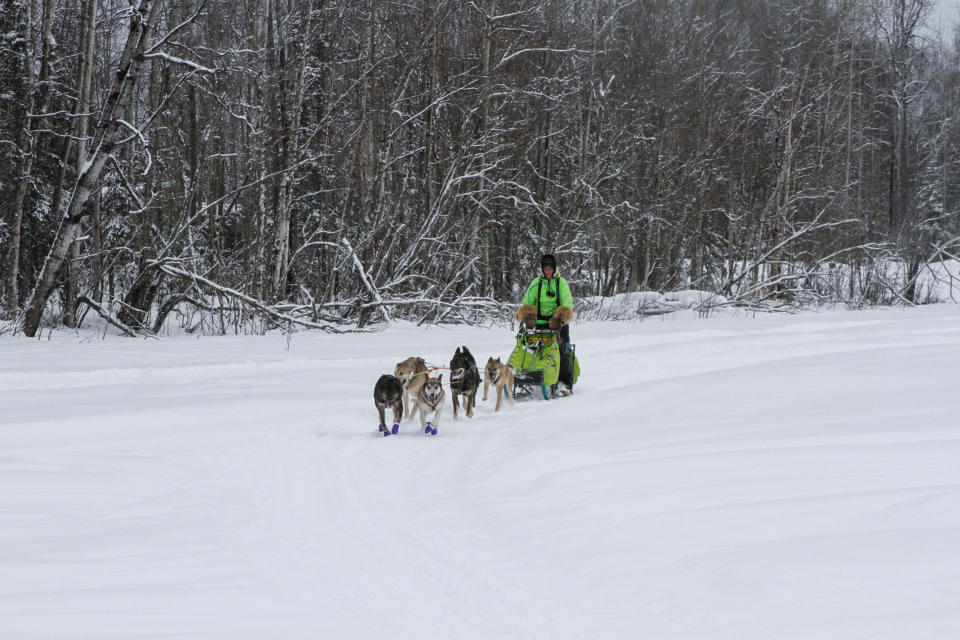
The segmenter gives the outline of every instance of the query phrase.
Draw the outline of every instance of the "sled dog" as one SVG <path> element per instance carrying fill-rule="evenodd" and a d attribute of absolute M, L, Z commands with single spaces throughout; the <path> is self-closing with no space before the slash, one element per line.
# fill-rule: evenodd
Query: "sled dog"
<path fill-rule="evenodd" d="M 464 398 L 464 408 L 468 418 L 472 418 L 475 404 L 475 397 L 479 388 L 481 379 L 477 369 L 476 361 L 466 346 L 457 349 L 450 363 L 450 369 L 451 373 L 450 384 L 453 406 L 453 419 L 456 420 L 459 406 L 458 398 L 461 394 Z"/>
<path fill-rule="evenodd" d="M 396 376 L 384 374 L 378 379 L 374 391 L 374 400 L 378 411 L 380 432 L 385 436 L 398 433 L 400 423 L 403 412 L 403 401 L 404 389 Z M 386 408 L 392 408 L 393 414 L 393 421 L 392 430 L 386 426 L 385 413 Z"/>
<path fill-rule="evenodd" d="M 513 398 L 512 394 L 514 385 L 515 369 L 512 364 L 503 364 L 499 357 L 496 359 L 489 358 L 484 371 L 484 387 L 483 400 L 486 401 L 489 386 L 493 386 L 497 399 L 495 411 L 499 411 L 504 394 L 508 394 L 509 399 L 513 402 Z"/>
<path fill-rule="evenodd" d="M 416 399 L 427 378 L 426 372 L 427 368 L 424 359 L 419 357 L 411 357 L 399 363 L 395 366 L 394 376 L 398 378 L 410 400 L 407 404 L 408 414 L 404 416 L 411 419 L 416 412 L 418 407 Z"/>
<path fill-rule="evenodd" d="M 421 427 L 426 434 L 437 435 L 437 427 L 440 423 L 445 396 L 442 384 L 442 374 L 436 378 L 426 378 L 417 395 L 415 400 L 420 410 Z M 432 423 L 428 418 L 428 412 L 433 414 Z"/>

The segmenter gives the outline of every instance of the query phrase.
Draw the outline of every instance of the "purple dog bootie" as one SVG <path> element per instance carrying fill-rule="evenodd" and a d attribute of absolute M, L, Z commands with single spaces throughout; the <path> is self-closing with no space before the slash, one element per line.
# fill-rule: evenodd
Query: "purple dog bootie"
<path fill-rule="evenodd" d="M 392 427 L 392 434 L 396 435 L 397 434 L 398 434 L 399 427 L 399 423 L 395 422 Z"/>
<path fill-rule="evenodd" d="M 377 426 L 379 426 L 379 432 L 381 432 L 381 433 L 385 431 L 385 426 L 381 423 Z"/>
<path fill-rule="evenodd" d="M 432 426 L 431 422 L 427 422 L 426 424 L 425 431 L 424 433 L 428 435 L 432 433 Z"/>

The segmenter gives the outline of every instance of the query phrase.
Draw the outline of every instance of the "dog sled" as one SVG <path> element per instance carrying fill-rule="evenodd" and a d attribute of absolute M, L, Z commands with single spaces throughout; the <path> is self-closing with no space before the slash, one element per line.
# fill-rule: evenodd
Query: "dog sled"
<path fill-rule="evenodd" d="M 515 346 L 508 360 L 515 370 L 515 379 L 513 394 L 515 398 L 532 397 L 538 390 L 545 400 L 558 397 L 558 388 L 561 365 L 561 352 L 559 331 L 546 328 L 529 329 L 521 323 L 517 334 Z M 572 370 L 572 380 L 575 385 L 579 375 L 579 365 L 576 358 L 575 345 L 569 344 L 570 365 Z M 573 385 L 568 389 L 572 393 Z"/>

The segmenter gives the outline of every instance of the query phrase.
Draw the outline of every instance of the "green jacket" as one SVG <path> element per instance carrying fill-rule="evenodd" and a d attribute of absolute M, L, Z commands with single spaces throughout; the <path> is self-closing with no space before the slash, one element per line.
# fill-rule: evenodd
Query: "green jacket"
<path fill-rule="evenodd" d="M 525 294 L 521 304 L 526 305 L 538 306 L 537 296 L 539 291 L 539 305 L 538 310 L 539 316 L 536 324 L 545 325 L 553 314 L 558 306 L 573 307 L 572 295 L 565 279 L 556 274 L 553 278 L 547 279 L 541 274 L 532 281 Z"/>

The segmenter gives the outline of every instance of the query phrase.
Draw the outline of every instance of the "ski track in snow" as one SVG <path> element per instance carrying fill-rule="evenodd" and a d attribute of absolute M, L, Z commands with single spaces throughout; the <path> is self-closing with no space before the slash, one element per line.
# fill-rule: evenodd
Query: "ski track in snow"
<path fill-rule="evenodd" d="M 458 345 L 468 345 L 482 368 L 488 355 L 508 356 L 513 334 L 505 329 L 396 327 L 376 335 L 300 335 L 252 337 L 79 340 L 66 332 L 41 341 L 3 338 L 0 345 L 0 637 L 5 638 L 750 638 L 960 638 L 960 436 L 957 383 L 960 361 L 960 314 L 953 305 L 917 309 L 750 317 L 682 315 L 633 323 L 580 323 L 572 331 L 584 373 L 572 399 L 518 402 L 493 413 L 495 398 L 479 403 L 474 419 L 453 420 L 449 391 L 437 438 L 419 433 L 419 418 L 403 422 L 398 436 L 380 437 L 371 395 L 377 377 L 411 354 L 445 365 Z"/>

